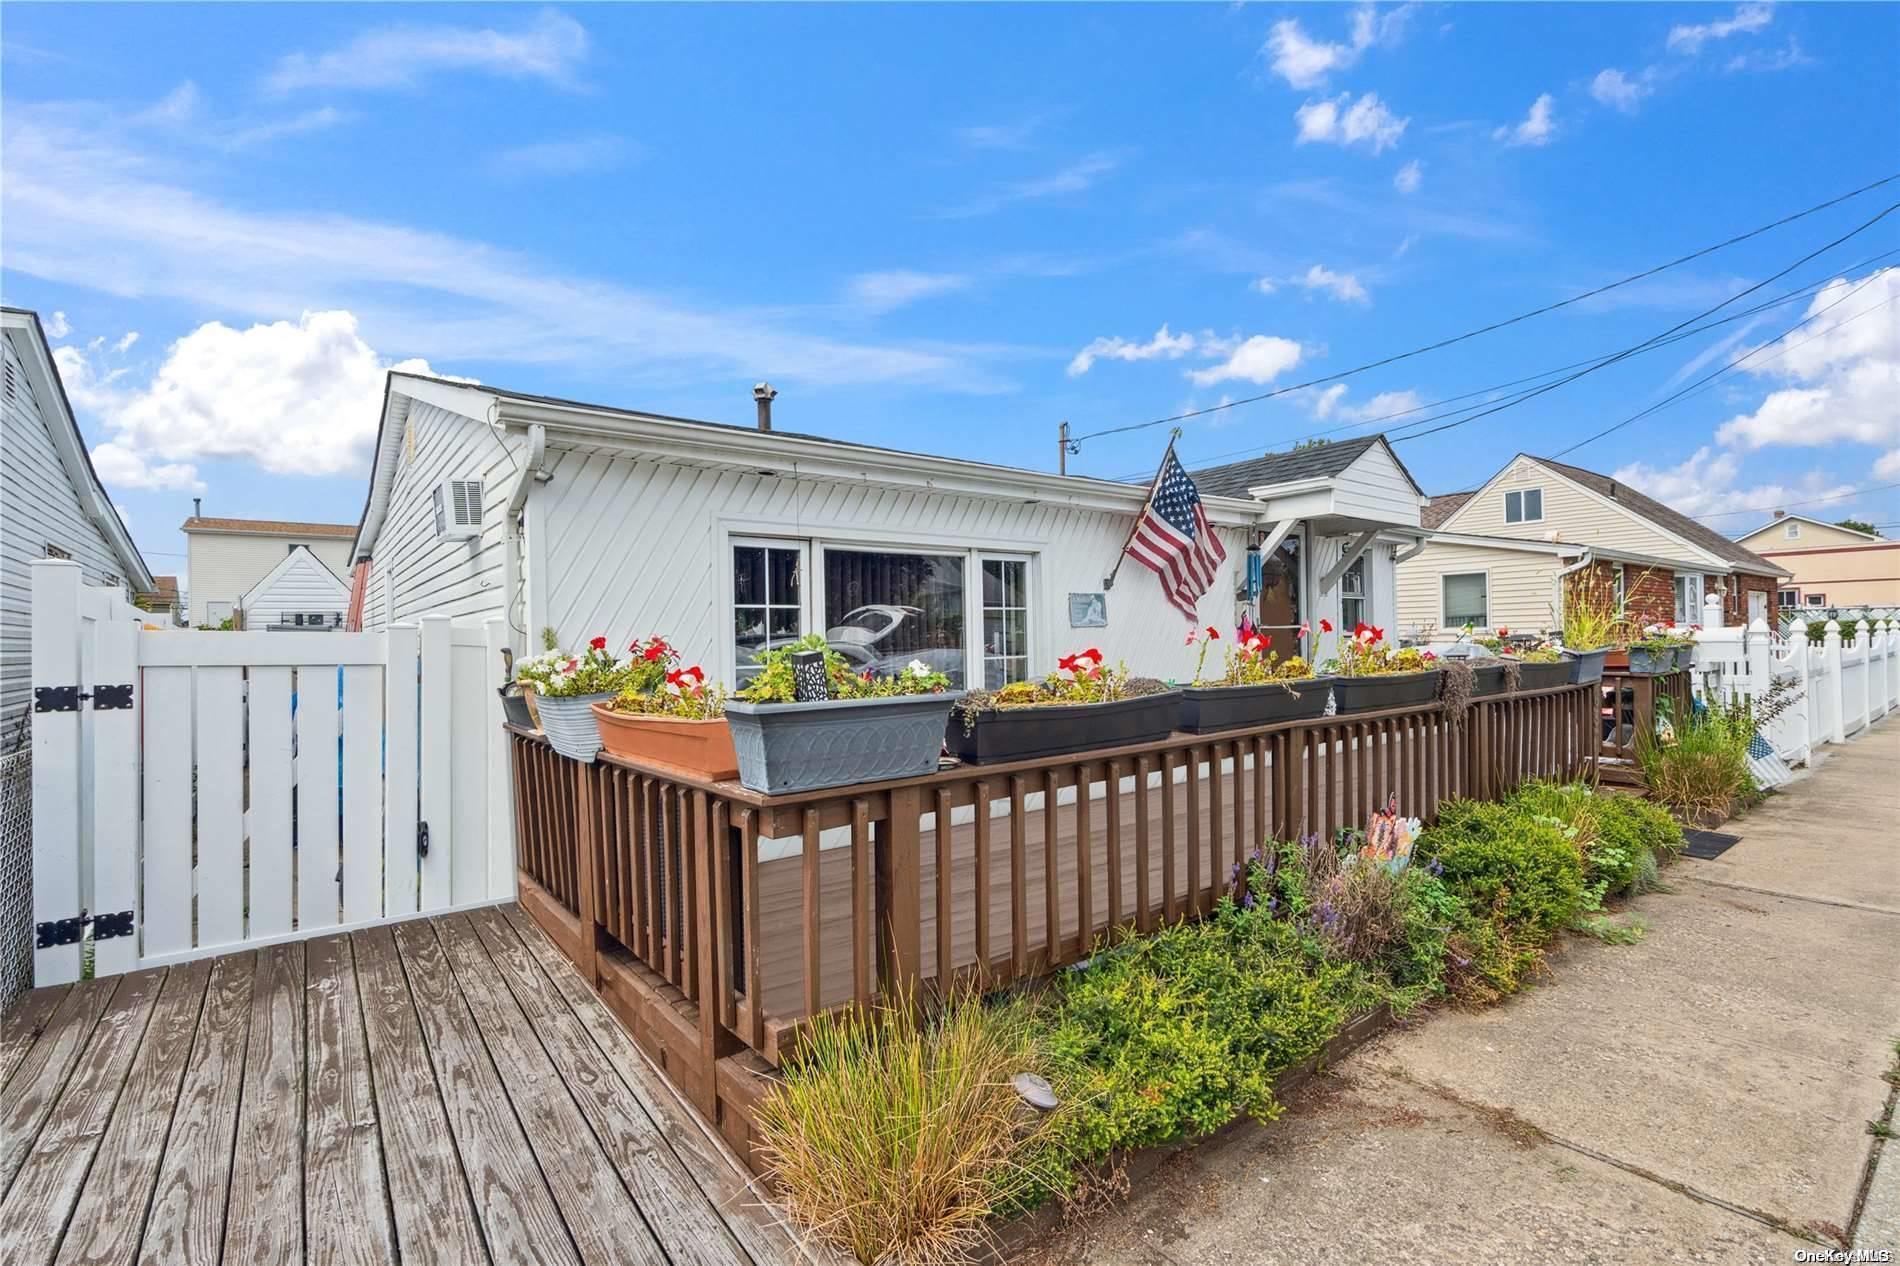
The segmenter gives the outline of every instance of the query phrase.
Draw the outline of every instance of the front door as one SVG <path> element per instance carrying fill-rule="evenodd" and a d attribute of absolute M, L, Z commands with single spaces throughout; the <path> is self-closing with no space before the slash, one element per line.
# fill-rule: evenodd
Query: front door
<path fill-rule="evenodd" d="M 1757 590 L 1752 590 L 1747 593 L 1748 605 L 1748 619 L 1751 626 L 1758 620 L 1765 621 L 1767 610 L 1767 593 Z"/>

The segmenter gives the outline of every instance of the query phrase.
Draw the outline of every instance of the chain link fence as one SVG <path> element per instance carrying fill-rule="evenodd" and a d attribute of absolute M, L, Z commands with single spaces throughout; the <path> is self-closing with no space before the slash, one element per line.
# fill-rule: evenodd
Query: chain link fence
<path fill-rule="evenodd" d="M 34 966 L 32 858 L 32 752 L 30 744 L 23 743 L 0 757 L 0 1012 L 4 1012 L 16 998 L 32 987 Z"/>

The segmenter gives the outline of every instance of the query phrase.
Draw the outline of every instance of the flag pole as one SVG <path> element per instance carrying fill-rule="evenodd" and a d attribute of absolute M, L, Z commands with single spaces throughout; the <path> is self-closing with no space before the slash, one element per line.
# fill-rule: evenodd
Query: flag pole
<path fill-rule="evenodd" d="M 1132 523 L 1114 564 L 1109 573 L 1103 580 L 1104 590 L 1111 590 L 1120 567 L 1127 554 L 1128 546 L 1139 529 L 1143 516 L 1139 512 Z M 1180 426 L 1170 430 L 1169 442 L 1150 486 L 1149 495 L 1144 502 L 1144 509 L 1153 499 L 1176 442 L 1182 433 Z"/>

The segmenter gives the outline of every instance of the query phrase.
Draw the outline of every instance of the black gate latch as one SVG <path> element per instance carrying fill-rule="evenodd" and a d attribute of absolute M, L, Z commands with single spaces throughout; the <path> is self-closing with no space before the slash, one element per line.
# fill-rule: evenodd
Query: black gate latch
<path fill-rule="evenodd" d="M 417 827 L 416 849 L 419 857 L 426 857 L 429 852 L 429 828 L 426 821 L 419 821 Z"/>
<path fill-rule="evenodd" d="M 127 710 L 133 707 L 133 684 L 99 684 L 91 691 L 81 691 L 77 685 L 35 687 L 35 713 L 64 712 L 77 712 L 80 700 L 91 699 L 95 710 Z"/>
<path fill-rule="evenodd" d="M 36 925 L 36 947 L 42 949 L 78 943 L 82 940 L 87 923 L 93 924 L 93 937 L 95 941 L 134 935 L 134 910 L 103 913 L 95 916 L 84 910 L 78 915 L 62 919 L 41 922 Z"/>

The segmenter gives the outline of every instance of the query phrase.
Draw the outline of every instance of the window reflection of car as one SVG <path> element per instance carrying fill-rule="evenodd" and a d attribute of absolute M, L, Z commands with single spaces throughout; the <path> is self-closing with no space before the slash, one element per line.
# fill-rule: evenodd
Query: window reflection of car
<path fill-rule="evenodd" d="M 826 632 L 827 646 L 846 660 L 854 672 L 869 671 L 879 676 L 893 675 L 906 669 L 913 660 L 920 661 L 932 670 L 960 681 L 964 668 L 964 651 L 959 647 L 926 647 L 925 613 L 918 607 L 890 604 L 871 604 L 852 609 Z M 792 643 L 796 638 L 768 639 L 754 655 Z"/>

